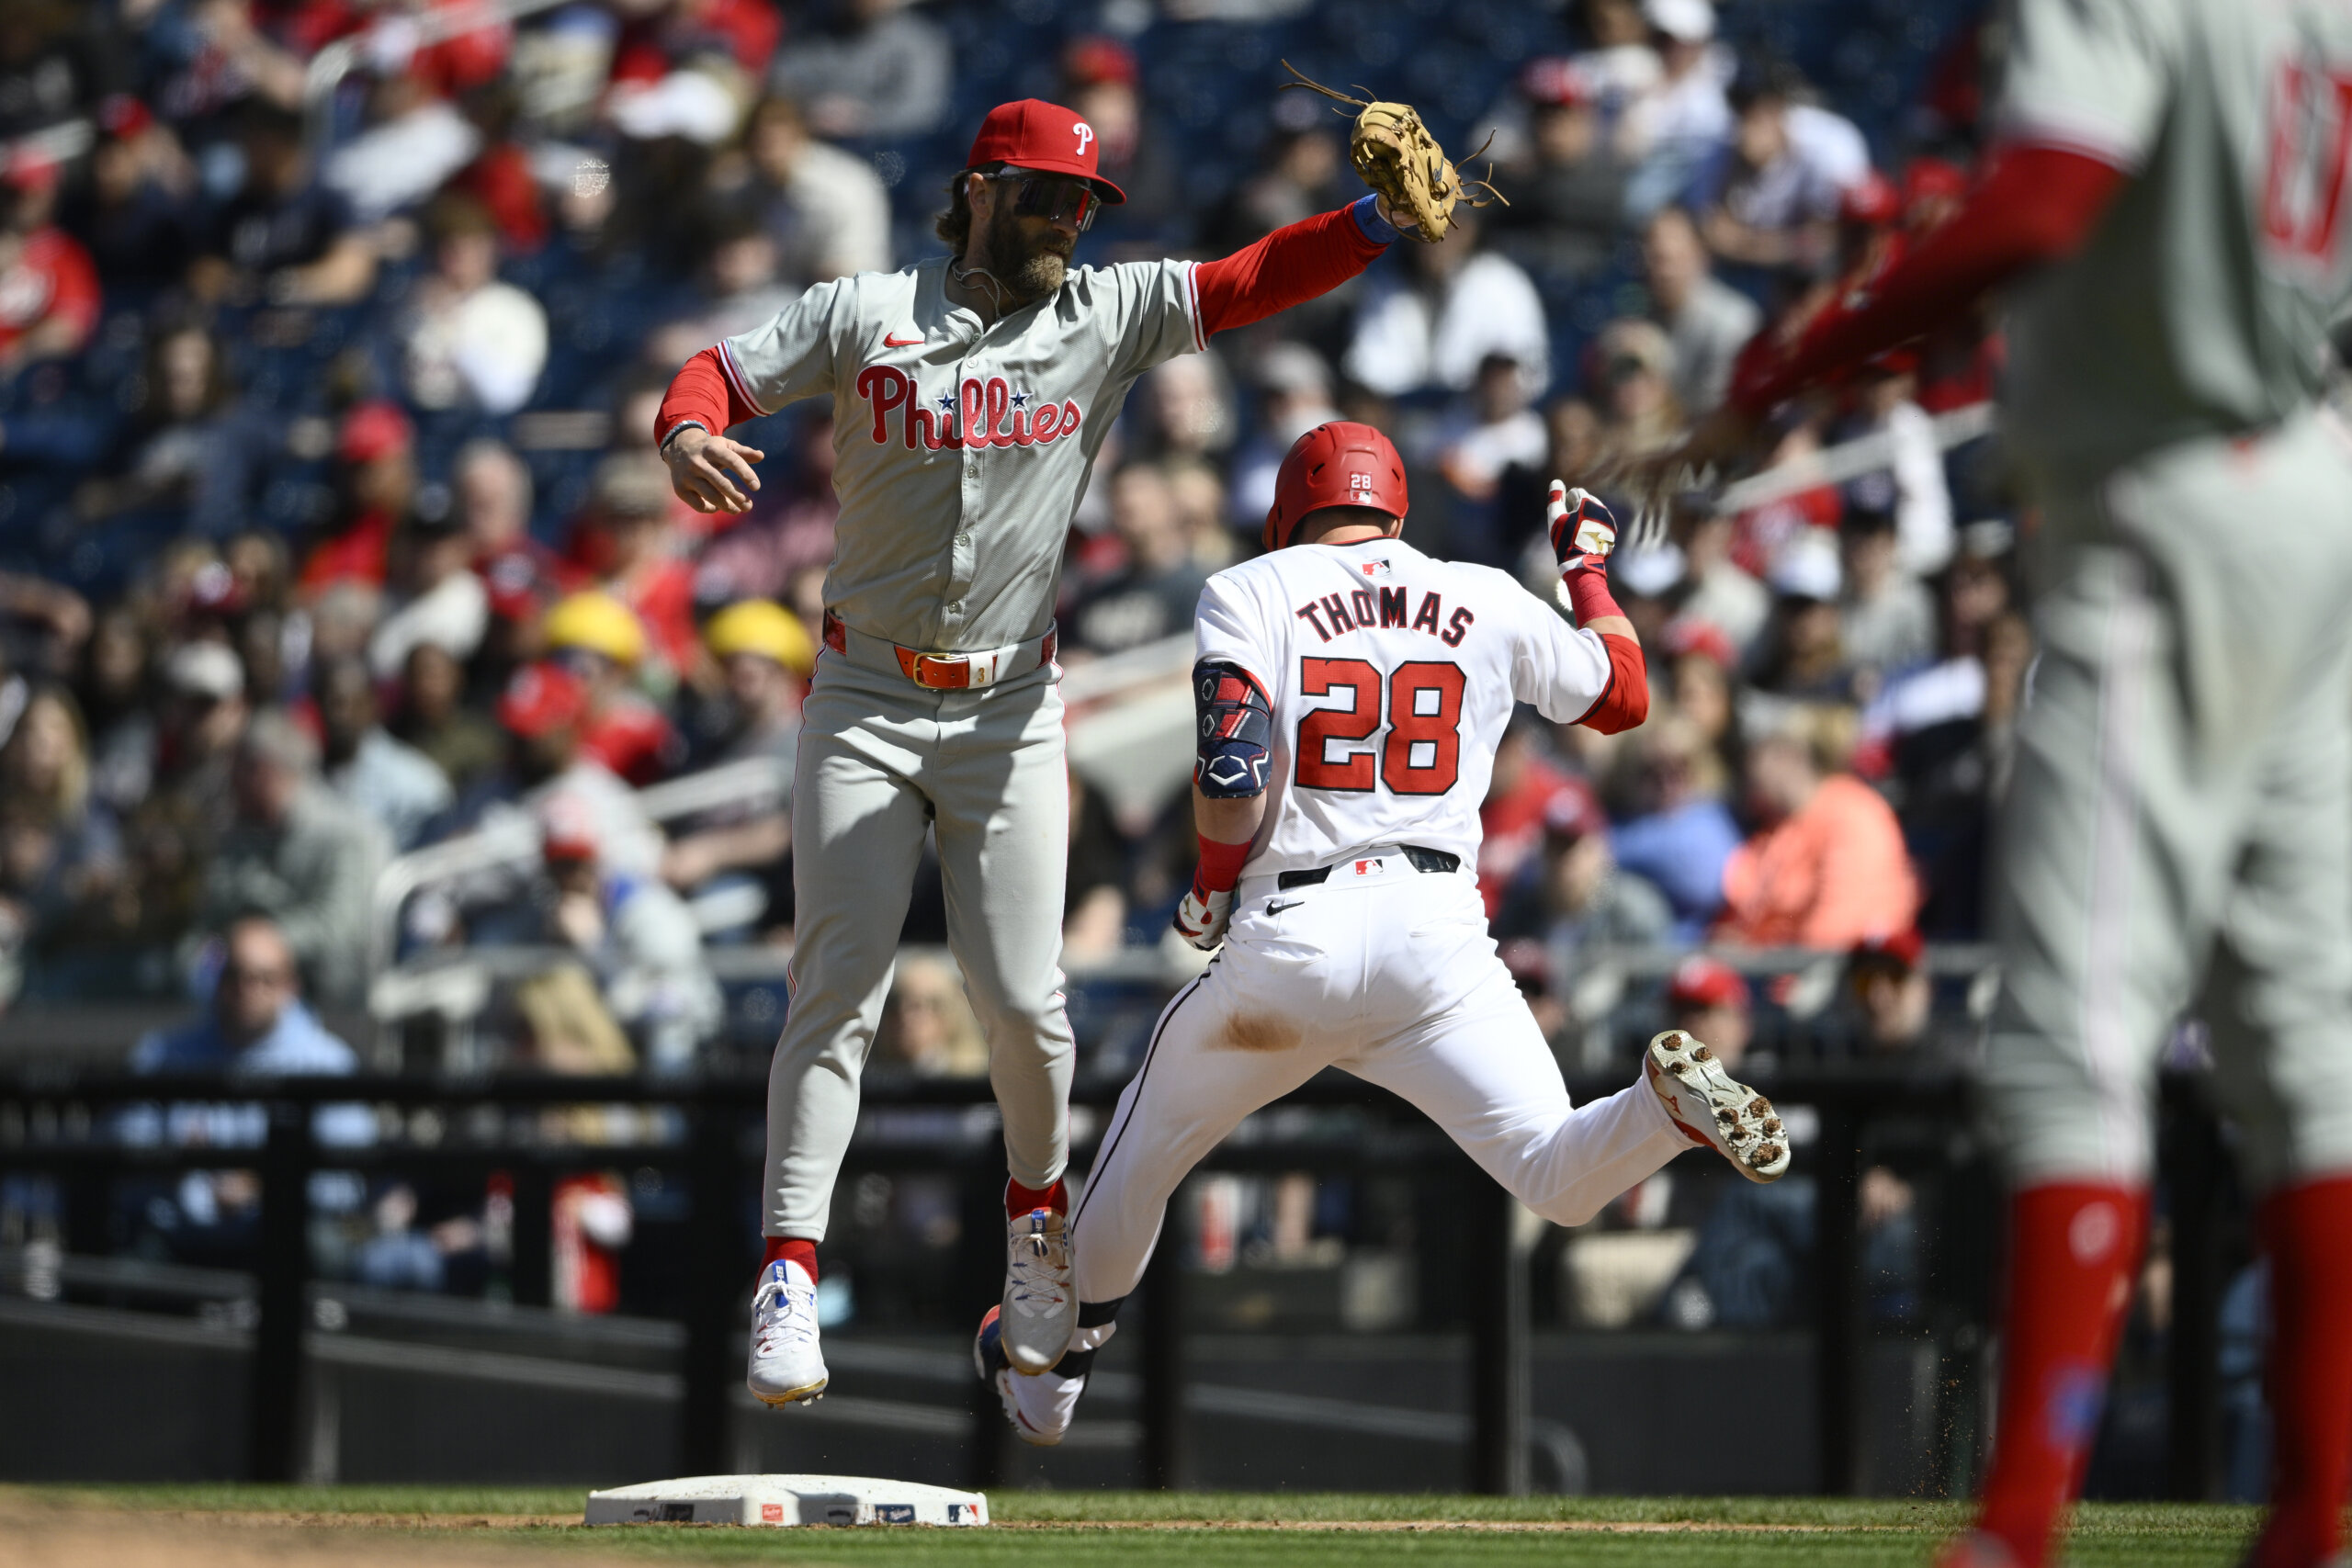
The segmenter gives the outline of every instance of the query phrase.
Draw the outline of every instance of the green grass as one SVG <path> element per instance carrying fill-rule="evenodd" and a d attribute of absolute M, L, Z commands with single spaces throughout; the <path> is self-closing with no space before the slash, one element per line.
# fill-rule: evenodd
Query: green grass
<path fill-rule="evenodd" d="M 996 1519 L 1060 1528 L 1001 1531 L 836 1530 L 777 1531 L 670 1528 L 598 1529 L 537 1526 L 498 1529 L 500 1542 L 538 1546 L 552 1563 L 576 1554 L 684 1563 L 873 1564 L 879 1568 L 1195 1568 L 1205 1562 L 1251 1568 L 1317 1568 L 1392 1563 L 1437 1568 L 1544 1563 L 1549 1568 L 1922 1568 L 1935 1541 L 1966 1518 L 1964 1506 L 1942 1503 L 1776 1498 L 1498 1498 L 1397 1495 L 1068 1493 L 1003 1490 L 989 1497 Z M 107 1508 L 302 1515 L 330 1524 L 337 1515 L 371 1534 L 448 1536 L 452 1517 L 578 1516 L 584 1489 L 208 1485 L 13 1488 L 23 1499 Z M 2255 1517 L 2251 1508 L 2175 1505 L 2093 1505 L 2082 1510 L 2067 1561 L 2083 1568 L 2218 1568 L 2235 1561 Z M 1382 1531 L 1256 1528 L 1368 1521 L 1460 1524 L 1564 1521 L 1689 1526 L 1674 1531 Z"/>

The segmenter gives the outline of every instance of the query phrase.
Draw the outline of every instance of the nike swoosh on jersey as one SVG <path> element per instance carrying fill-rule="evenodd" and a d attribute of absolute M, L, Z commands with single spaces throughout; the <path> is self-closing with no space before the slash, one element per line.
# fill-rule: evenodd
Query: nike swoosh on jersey
<path fill-rule="evenodd" d="M 1299 905 L 1305 900 L 1274 901 L 1269 904 L 1266 913 L 1271 916 Z"/>
<path fill-rule="evenodd" d="M 897 347 L 919 345 L 925 340 L 920 335 L 901 339 L 894 335 L 887 335 L 883 341 L 886 347 Z"/>

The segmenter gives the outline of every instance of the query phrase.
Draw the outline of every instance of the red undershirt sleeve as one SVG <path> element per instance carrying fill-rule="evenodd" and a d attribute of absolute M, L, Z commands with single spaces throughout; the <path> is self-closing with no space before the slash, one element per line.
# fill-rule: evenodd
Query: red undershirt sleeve
<path fill-rule="evenodd" d="M 720 361 L 718 347 L 715 344 L 691 357 L 672 380 L 657 414 L 654 433 L 658 447 L 681 423 L 695 423 L 714 434 L 719 434 L 734 424 L 758 417 L 760 412 L 736 391 Z"/>
<path fill-rule="evenodd" d="M 1601 633 L 1611 663 L 1611 681 L 1601 696 L 1577 723 L 1603 734 L 1616 734 L 1645 723 L 1649 706 L 1645 659 L 1637 641 L 1622 634 Z"/>
<path fill-rule="evenodd" d="M 1245 326 L 1326 292 L 1357 275 L 1386 247 L 1365 234 L 1351 208 L 1342 208 L 1281 228 L 1231 255 L 1196 266 L 1194 279 L 1203 340 L 1217 332 Z"/>
<path fill-rule="evenodd" d="M 1786 355 L 1771 353 L 1765 339 L 1750 345 L 1730 394 L 1734 406 L 1754 418 L 1806 386 L 1945 323 L 1989 290 L 2034 265 L 2061 258 L 2080 247 L 2127 176 L 2126 171 L 2078 151 L 2018 142 L 1997 150 L 1987 175 L 1956 214 L 1848 298 L 1823 310 Z"/>

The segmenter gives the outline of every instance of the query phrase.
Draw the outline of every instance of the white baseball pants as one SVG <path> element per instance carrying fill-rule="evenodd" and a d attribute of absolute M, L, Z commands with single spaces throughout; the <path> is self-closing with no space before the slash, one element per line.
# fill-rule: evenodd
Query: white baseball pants
<path fill-rule="evenodd" d="M 1140 1068 L 1121 1097 L 1074 1218 L 1071 1246 L 1082 1317 L 1073 1350 L 1092 1349 L 1110 1336 L 1109 1308 L 1137 1284 L 1159 1235 L 1167 1201 L 1187 1172 L 1248 1115 L 1333 1065 L 1392 1091 L 1421 1109 L 1522 1203 L 1556 1224 L 1577 1224 L 1690 1146 L 1645 1083 L 1573 1108 L 1557 1064 L 1495 949 L 1472 874 L 1418 874 L 1400 853 L 1343 863 L 1323 884 L 1279 891 L 1272 876 L 1245 878 L 1221 956 L 1164 1010 Z"/>
<path fill-rule="evenodd" d="M 859 1080 L 887 997 L 926 828 L 934 830 L 941 863 L 950 947 L 986 1037 L 1011 1175 L 1026 1187 L 1050 1187 L 1066 1165 L 1072 1046 L 1058 965 L 1069 828 L 1062 705 L 1052 666 L 979 691 L 934 691 L 860 665 L 827 649 L 804 705 L 793 802 L 796 931 L 788 1015 L 770 1065 L 763 1234 L 822 1240 L 836 1178 L 859 1111 Z"/>

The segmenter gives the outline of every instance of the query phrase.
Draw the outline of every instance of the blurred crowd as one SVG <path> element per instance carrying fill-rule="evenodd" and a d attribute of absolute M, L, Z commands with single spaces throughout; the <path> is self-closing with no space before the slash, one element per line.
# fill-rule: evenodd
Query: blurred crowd
<path fill-rule="evenodd" d="M 716 1025 L 710 942 L 790 939 L 788 773 L 833 523 L 828 411 L 803 406 L 770 421 L 760 503 L 745 519 L 706 519 L 675 501 L 647 435 L 668 372 L 713 337 L 752 326 L 815 279 L 913 260 L 967 130 L 960 108 L 1033 90 L 1078 107 L 1132 197 L 1087 237 L 1091 259 L 1223 252 L 1357 193 L 1340 121 L 1308 93 L 1250 98 L 1257 139 L 1212 186 L 1176 157 L 1170 130 L 1197 111 L 1153 46 L 1190 34 L 1177 8 L 1120 7 L 1121 33 L 1060 28 L 1035 60 L 957 46 L 1025 16 L 877 1 L 603 0 L 507 20 L 432 0 L 9 0 L 0 27 L 0 987 L 57 998 L 201 988 L 233 918 L 270 916 L 321 1006 L 353 1008 L 382 957 L 468 942 L 572 948 L 571 979 L 516 998 L 516 1038 L 549 1066 L 682 1063 Z M 1719 400 L 1738 347 L 1947 216 L 1969 177 L 1981 27 L 1962 10 L 1906 107 L 1871 102 L 1871 137 L 1759 35 L 1737 46 L 1709 0 L 1579 0 L 1510 34 L 1450 85 L 1506 193 L 1442 246 L 1406 243 L 1351 287 L 1154 370 L 1127 403 L 1074 523 L 1061 594 L 1069 665 L 1182 637 L 1205 575 L 1252 551 L 1280 455 L 1303 429 L 1341 414 L 1389 430 L 1412 465 L 1408 538 L 1433 552 L 1510 568 L 1548 592 L 1540 500 L 1547 479 L 1669 442 Z M 1903 934 L 1975 935 L 1979 850 L 2030 643 L 2012 600 L 2013 519 L 1966 421 L 2000 357 L 1989 330 L 1931 342 L 1787 414 L 1759 475 L 1723 505 L 1684 497 L 1660 546 L 1622 553 L 1612 573 L 1654 661 L 1654 719 L 1620 740 L 1522 722 L 1497 768 L 1480 873 L 1498 932 L 1539 1002 L 1563 1009 L 1581 946 L 1675 942 L 1842 950 Z M 1185 877 L 1184 801 L 1122 806 L 1075 781 L 1069 937 L 1073 966 L 1157 939 Z M 413 902 L 400 931 L 373 931 L 368 891 L 388 858 L 505 818 L 535 825 L 544 853 Z M 717 763 L 765 759 L 779 782 L 739 804 L 656 823 L 631 791 Z M 1879 460 L 1843 484 L 1806 479 L 1816 453 L 1862 440 Z M 1298 43 L 1299 6 L 1226 7 Z M 917 891 L 909 940 L 942 934 L 936 881 Z"/>
<path fill-rule="evenodd" d="M 1486 147 L 1501 193 L 1442 246 L 1405 243 L 1351 286 L 1155 369 L 1127 401 L 1072 526 L 1058 610 L 1067 666 L 1184 638 L 1204 578 L 1254 550 L 1282 453 L 1314 423 L 1349 416 L 1390 432 L 1410 465 L 1410 541 L 1551 587 L 1544 485 L 1669 443 L 1719 403 L 1738 351 L 1946 219 L 1970 181 L 1990 29 L 1967 0 L 1906 12 L 1837 0 L 1797 34 L 1781 6 L 1684 0 L 1414 8 L 1430 46 L 1402 59 L 1387 8 L 1266 0 L 930 5 L 897 0 L 577 0 L 515 18 L 452 0 L 0 0 L 0 998 L 209 997 L 196 1024 L 141 1047 L 141 1068 L 351 1071 L 359 1056 L 320 1021 L 356 1013 L 384 961 L 466 944 L 562 953 L 503 993 L 492 1021 L 519 1061 L 562 1072 L 685 1068 L 723 1029 L 717 948 L 791 940 L 789 775 L 834 526 L 829 409 L 803 404 L 759 427 L 763 487 L 747 517 L 705 518 L 675 501 L 649 434 L 667 377 L 702 345 L 755 325 L 815 280 L 916 260 L 979 113 L 1032 93 L 1077 107 L 1129 197 L 1083 240 L 1080 262 L 1222 253 L 1362 193 L 1328 103 L 1276 87 L 1275 59 L 1421 101 L 1452 148 Z M 1581 983 L 1602 948 L 1811 949 L 1856 1053 L 1952 1046 L 1921 944 L 1980 934 L 1979 863 L 2032 642 L 2016 604 L 2017 517 L 1976 419 L 2001 360 L 1990 322 L 1926 343 L 1783 414 L 1756 472 L 1725 494 L 1677 497 L 1659 544 L 1620 552 L 1611 574 L 1652 660 L 1652 719 L 1617 739 L 1521 716 L 1497 761 L 1478 872 L 1498 941 L 1571 1066 L 1603 1066 L 1615 991 Z M 1639 1308 L 1692 1326 L 1785 1317 L 1801 1292 L 1811 1196 L 1799 1181 L 1724 1210 L 1755 1243 L 1710 1245 L 1711 1278 L 1639 1239 L 1693 1209 L 1660 1178 L 1603 1225 L 1635 1239 L 1572 1270 L 1586 1321 Z M 1191 871 L 1188 801 L 1136 802 L 1074 774 L 1067 941 L 1072 972 L 1160 939 Z M 345 1202 L 351 1272 L 387 1282 L 462 1282 L 497 1258 L 512 1197 L 449 1208 L 397 1182 Z M 949 966 L 903 964 L 876 1055 L 906 1073 L 979 1075 L 986 1049 Z M 1659 1001 L 1733 1057 L 1803 998 L 1751 993 L 1737 966 L 1694 959 Z M 576 1301 L 609 1303 L 630 1199 L 605 1178 L 568 1196 Z M 1916 1291 L 1909 1187 L 1876 1166 L 1865 1198 L 1888 1316 Z M 390 857 L 480 832 L 481 858 L 387 919 L 371 896 Z M 1280 1197 L 1223 1225 L 1276 1249 L 1371 1224 Z M 154 1211 L 162 1228 L 218 1223 L 249 1195 L 208 1177 Z M 723 765 L 747 783 L 656 817 L 639 790 Z M 924 874 L 906 930 L 916 945 L 944 936 L 936 872 Z M 1820 453 L 1870 452 L 1825 478 Z"/>

